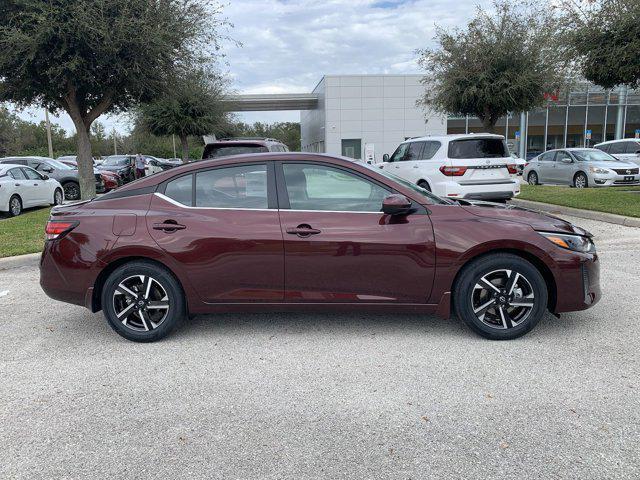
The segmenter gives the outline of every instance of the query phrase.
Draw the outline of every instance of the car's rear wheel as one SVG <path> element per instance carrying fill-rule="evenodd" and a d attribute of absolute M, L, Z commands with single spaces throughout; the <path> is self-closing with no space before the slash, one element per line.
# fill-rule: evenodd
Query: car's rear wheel
<path fill-rule="evenodd" d="M 423 180 L 422 180 L 417 183 L 417 185 L 420 187 L 430 192 L 432 191 L 431 188 L 427 182 Z"/>
<path fill-rule="evenodd" d="M 21 199 L 18 195 L 14 195 L 10 198 L 9 203 L 9 216 L 14 217 L 15 217 L 21 214 L 22 212 L 23 207 Z"/>
<path fill-rule="evenodd" d="M 587 177 L 584 173 L 580 172 L 576 174 L 574 178 L 574 182 L 573 186 L 576 188 L 588 188 L 588 181 Z"/>
<path fill-rule="evenodd" d="M 185 303 L 184 294 L 178 280 L 166 269 L 154 263 L 145 261 L 133 261 L 117 268 L 109 276 L 104 285 L 101 298 L 104 314 L 111 327 L 119 334 L 129 340 L 140 342 L 149 342 L 161 339 L 170 333 L 185 315 Z"/>
<path fill-rule="evenodd" d="M 80 199 L 80 191 L 79 184 L 75 182 L 68 182 L 63 185 L 64 195 L 65 199 L 70 200 L 76 200 Z"/>
<path fill-rule="evenodd" d="M 61 189 L 57 188 L 54 193 L 53 204 L 55 206 L 60 205 L 63 203 L 64 195 L 63 197 L 63 192 Z"/>
<path fill-rule="evenodd" d="M 530 185 L 538 185 L 538 176 L 536 172 L 533 171 L 528 174 L 527 181 Z"/>
<path fill-rule="evenodd" d="M 526 260 L 513 254 L 492 254 L 480 258 L 465 266 L 458 278 L 454 287 L 454 308 L 456 313 L 470 328 L 483 337 L 498 340 L 514 339 L 532 330 L 542 317 L 546 309 L 548 296 L 545 280 L 536 267 Z"/>

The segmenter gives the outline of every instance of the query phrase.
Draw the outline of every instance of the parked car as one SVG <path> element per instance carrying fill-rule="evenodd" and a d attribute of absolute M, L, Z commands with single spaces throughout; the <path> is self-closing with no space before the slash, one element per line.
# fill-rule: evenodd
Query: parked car
<path fill-rule="evenodd" d="M 392 173 L 441 197 L 492 200 L 502 200 L 512 198 L 520 193 L 519 182 L 510 176 L 517 173 L 516 163 L 510 155 L 503 136 L 488 134 L 468 134 L 462 135 L 430 136 L 410 139 L 402 143 L 390 157 L 385 154 L 383 163 L 378 166 L 385 171 Z"/>
<path fill-rule="evenodd" d="M 594 147 L 611 155 L 619 160 L 634 163 L 640 167 L 640 139 L 622 139 L 620 140 L 614 140 L 600 143 L 595 145 Z"/>
<path fill-rule="evenodd" d="M 146 161 L 145 170 L 145 175 L 151 175 L 173 168 L 177 166 L 174 162 L 170 162 L 166 160 L 155 157 L 145 156 Z"/>
<path fill-rule="evenodd" d="M 104 158 L 102 162 L 97 167 L 97 171 L 110 171 L 119 175 L 123 183 L 127 183 L 135 179 L 134 163 L 135 157 L 134 155 L 112 155 Z"/>
<path fill-rule="evenodd" d="M 102 179 L 104 186 L 103 192 L 107 192 L 117 188 L 122 185 L 122 181 L 118 174 L 115 173 L 108 170 L 103 170 L 97 171 L 95 159 L 94 160 L 94 170 L 99 174 Z M 77 156 L 66 156 L 58 157 L 57 160 L 77 170 Z"/>
<path fill-rule="evenodd" d="M 451 309 L 476 332 L 491 339 L 511 339 L 529 332 L 548 309 L 555 313 L 587 309 L 600 299 L 599 262 L 590 233 L 565 221 L 528 210 L 492 203 L 442 199 L 409 182 L 372 166 L 326 155 L 303 153 L 272 153 L 196 162 L 153 175 L 87 202 L 55 208 L 46 227 L 47 239 L 41 261 L 40 284 L 49 297 L 101 311 L 118 334 L 135 341 L 154 341 L 166 335 L 188 314 L 241 311 L 357 309 L 433 313 L 448 317 Z"/>
<path fill-rule="evenodd" d="M 273 138 L 251 137 L 235 137 L 233 138 L 223 138 L 207 144 L 203 151 L 202 159 L 209 159 L 241 154 L 275 152 L 288 152 L 289 150 L 285 144 Z"/>
<path fill-rule="evenodd" d="M 527 161 L 521 158 L 515 153 L 511 153 L 510 155 L 516 167 L 517 172 L 516 175 L 521 176 L 523 175 L 524 168 L 527 164 Z"/>
<path fill-rule="evenodd" d="M 568 148 L 564 149 L 550 150 L 530 161 L 524 172 L 524 177 L 528 183 L 533 185 L 542 184 L 549 184 L 569 185 L 577 188 L 598 187 L 621 185 L 640 185 L 639 167 L 635 164 L 621 161 L 598 149 L 592 148 Z"/>
<path fill-rule="evenodd" d="M 48 157 L 28 156 L 30 157 L 8 157 L 0 159 L 0 163 L 9 163 L 29 166 L 39 172 L 59 181 L 63 188 L 64 192 L 64 198 L 68 200 L 76 200 L 80 199 L 81 191 L 80 193 L 79 179 L 77 170 L 61 162 Z M 100 175 L 96 172 L 95 177 L 96 192 L 101 193 L 105 191 L 104 181 Z"/>
<path fill-rule="evenodd" d="M 63 190 L 61 184 L 56 180 L 25 166 L 16 164 L 2 163 L 0 167 L 0 212 L 7 213 L 11 216 L 19 216 L 25 208 L 50 205 L 60 205 L 63 201 Z"/>

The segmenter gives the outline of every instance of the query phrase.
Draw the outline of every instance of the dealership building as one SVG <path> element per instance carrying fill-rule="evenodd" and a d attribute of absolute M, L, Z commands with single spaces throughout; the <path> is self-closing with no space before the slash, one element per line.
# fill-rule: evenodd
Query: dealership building
<path fill-rule="evenodd" d="M 230 99 L 235 111 L 281 110 L 300 110 L 301 130 L 301 150 L 312 152 L 324 152 L 380 162 L 384 153 L 392 154 L 400 142 L 412 137 L 458 133 L 479 133 L 483 131 L 481 122 L 477 118 L 447 116 L 424 108 L 417 104 L 427 87 L 421 83 L 422 75 L 325 75 L 310 93 L 290 94 L 238 95 Z M 511 149 L 522 157 L 535 155 L 547 149 L 564 147 L 589 146 L 604 140 L 640 137 L 640 93 L 623 87 L 607 91 L 582 82 L 569 92 L 546 95 L 544 106 L 530 112 L 518 113 L 499 119 L 496 131 L 505 135 Z"/>

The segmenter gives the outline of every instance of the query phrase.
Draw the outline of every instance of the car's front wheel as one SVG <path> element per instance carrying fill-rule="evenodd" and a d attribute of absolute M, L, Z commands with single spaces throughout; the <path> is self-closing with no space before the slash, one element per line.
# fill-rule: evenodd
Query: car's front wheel
<path fill-rule="evenodd" d="M 111 327 L 119 334 L 129 340 L 140 342 L 149 342 L 161 339 L 170 333 L 186 314 L 184 294 L 178 281 L 171 272 L 154 263 L 145 261 L 133 261 L 117 268 L 109 276 L 104 285 L 101 298 L 104 314 Z"/>
<path fill-rule="evenodd" d="M 486 338 L 498 340 L 514 339 L 525 334 L 535 327 L 546 310 L 548 295 L 545 280 L 536 267 L 526 260 L 514 254 L 491 254 L 473 261 L 462 269 L 454 287 L 454 308 L 458 317 L 477 333 Z"/>
<path fill-rule="evenodd" d="M 587 177 L 584 173 L 580 172 L 574 176 L 574 182 L 573 186 L 576 188 L 588 188 L 588 179 Z"/>

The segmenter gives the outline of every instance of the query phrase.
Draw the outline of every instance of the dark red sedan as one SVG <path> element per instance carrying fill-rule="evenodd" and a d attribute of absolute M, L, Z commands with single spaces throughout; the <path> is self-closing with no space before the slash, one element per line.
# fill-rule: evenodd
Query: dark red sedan
<path fill-rule="evenodd" d="M 168 334 L 186 315 L 229 311 L 338 310 L 410 311 L 449 317 L 452 311 L 480 335 L 494 339 L 512 339 L 532 330 L 546 310 L 556 313 L 588 309 L 600 299 L 599 262 L 590 233 L 565 221 L 530 211 L 491 203 L 441 200 L 424 190 L 376 168 L 327 155 L 296 153 L 265 153 L 192 163 L 139 180 L 92 201 L 54 208 L 46 228 L 47 239 L 41 262 L 41 286 L 51 298 L 88 307 L 93 313 L 102 309 L 113 330 L 133 341 L 154 341 Z"/>

